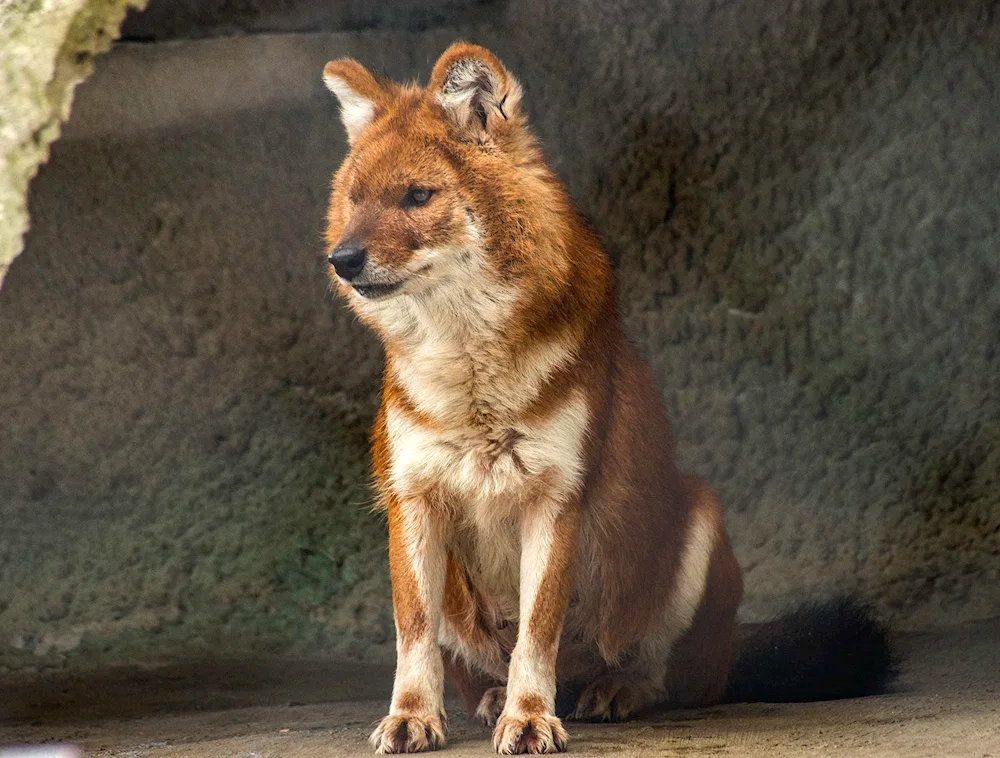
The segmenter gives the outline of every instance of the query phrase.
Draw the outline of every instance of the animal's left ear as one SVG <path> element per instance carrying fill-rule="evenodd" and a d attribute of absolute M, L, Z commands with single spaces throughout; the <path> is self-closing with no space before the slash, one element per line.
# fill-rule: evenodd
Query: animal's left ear
<path fill-rule="evenodd" d="M 459 41 L 450 46 L 438 60 L 431 75 L 428 90 L 439 102 L 454 125 L 461 131 L 473 136 L 480 136 L 500 130 L 511 123 L 520 121 L 521 86 L 493 53 L 483 47 Z"/>

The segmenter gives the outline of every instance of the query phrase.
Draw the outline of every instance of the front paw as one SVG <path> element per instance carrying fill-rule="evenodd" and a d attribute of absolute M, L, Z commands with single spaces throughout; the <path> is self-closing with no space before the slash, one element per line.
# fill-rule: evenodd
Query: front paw
<path fill-rule="evenodd" d="M 444 712 L 437 715 L 391 714 L 383 718 L 368 740 L 378 754 L 413 753 L 439 749 L 445 747 L 447 723 Z"/>
<path fill-rule="evenodd" d="M 504 713 L 499 718 L 494 733 L 493 742 L 496 752 L 503 755 L 520 754 L 536 754 L 562 752 L 567 748 L 568 736 L 559 719 L 552 715 L 541 714 L 531 715 L 519 715 Z"/>

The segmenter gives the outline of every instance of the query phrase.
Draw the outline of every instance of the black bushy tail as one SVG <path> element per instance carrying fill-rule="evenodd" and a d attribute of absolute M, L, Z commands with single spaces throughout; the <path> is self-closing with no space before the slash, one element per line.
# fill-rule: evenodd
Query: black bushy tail
<path fill-rule="evenodd" d="M 898 662 L 891 650 L 888 629 L 870 607 L 855 599 L 845 598 L 805 607 L 750 629 L 735 654 L 725 698 L 729 702 L 805 702 L 864 696 L 882 692 L 898 673 Z"/>

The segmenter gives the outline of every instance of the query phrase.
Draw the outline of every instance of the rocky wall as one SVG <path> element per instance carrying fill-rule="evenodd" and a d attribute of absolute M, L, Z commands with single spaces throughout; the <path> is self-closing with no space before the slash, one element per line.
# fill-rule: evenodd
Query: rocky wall
<path fill-rule="evenodd" d="M 858 590 L 904 628 L 923 628 L 1000 615 L 1000 140 L 1000 20 L 993 2 L 744 0 L 627 3 L 513 3 L 472 27 L 252 36 L 120 47 L 100 61 L 30 195 L 32 228 L 0 296 L 0 662 L 14 666 L 220 653 L 313 653 L 379 659 L 393 655 L 383 524 L 368 509 L 366 434 L 375 406 L 381 356 L 377 343 L 326 291 L 321 229 L 329 178 L 345 151 L 334 102 L 318 79 L 325 60 L 349 54 L 398 78 L 426 76 L 436 56 L 459 35 L 493 47 L 526 84 L 526 103 L 553 163 L 615 258 L 626 323 L 660 379 L 685 465 L 705 475 L 721 492 L 748 587 L 743 617 L 757 619 L 806 598 Z"/>

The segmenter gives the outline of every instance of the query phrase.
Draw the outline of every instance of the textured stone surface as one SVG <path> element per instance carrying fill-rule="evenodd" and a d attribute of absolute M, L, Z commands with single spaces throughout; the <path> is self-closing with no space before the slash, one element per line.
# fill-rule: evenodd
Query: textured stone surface
<path fill-rule="evenodd" d="M 68 115 L 74 87 L 92 72 L 94 55 L 106 50 L 115 36 L 128 6 L 142 7 L 146 0 L 8 0 L 0 5 L 0 286 L 10 262 L 21 252 L 23 234 L 27 226 L 25 199 L 28 183 L 47 154 L 49 143 L 58 136 L 60 124 Z"/>
<path fill-rule="evenodd" d="M 31 196 L 33 228 L 0 296 L 0 652 L 8 665 L 206 652 L 306 652 L 388 659 L 392 634 L 383 527 L 367 510 L 365 433 L 376 403 L 379 346 L 340 306 L 326 302 L 320 228 L 329 177 L 345 151 L 335 106 L 317 79 L 326 59 L 350 54 L 397 77 L 425 76 L 436 55 L 459 34 L 492 46 L 526 83 L 528 105 L 549 155 L 616 259 L 626 322 L 659 376 L 685 464 L 707 476 L 721 492 L 747 581 L 746 618 L 761 617 L 805 597 L 858 589 L 903 628 L 919 628 L 1000 615 L 1000 228 L 1000 98 L 1000 21 L 993 2 L 959 2 L 650 2 L 513 5 L 495 25 L 475 28 L 276 36 L 121 48 L 100 61 Z"/>
<path fill-rule="evenodd" d="M 393 0 L 389 2 L 373 2 L 369 0 L 155 0 L 145 13 L 131 12 L 122 27 L 121 38 L 127 40 L 154 41 L 266 32 L 355 31 L 367 29 L 393 29 L 420 30 L 444 26 L 451 27 L 493 19 L 505 8 L 508 0 Z"/>

